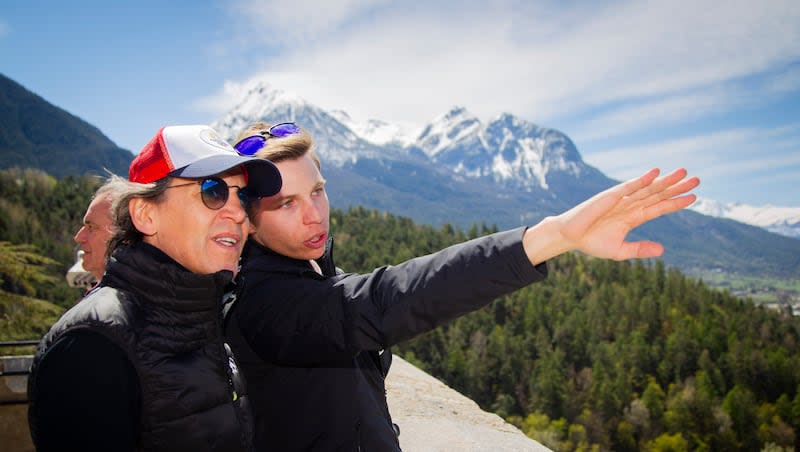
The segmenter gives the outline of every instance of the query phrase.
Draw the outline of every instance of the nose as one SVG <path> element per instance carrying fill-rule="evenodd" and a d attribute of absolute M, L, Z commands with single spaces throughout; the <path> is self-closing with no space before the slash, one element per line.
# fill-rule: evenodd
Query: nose
<path fill-rule="evenodd" d="M 74 240 L 75 242 L 80 244 L 85 242 L 86 241 L 85 236 L 86 227 L 82 226 L 76 234 L 75 233 Z"/>
<path fill-rule="evenodd" d="M 222 209 L 222 213 L 228 216 L 238 224 L 242 224 L 247 217 L 246 212 L 238 195 L 240 188 L 236 186 L 230 186 L 228 190 L 235 190 L 234 192 L 230 193 L 226 202 Z"/>
<path fill-rule="evenodd" d="M 303 219 L 305 224 L 317 224 L 323 222 L 323 216 L 320 207 L 313 200 L 306 203 L 303 212 Z"/>

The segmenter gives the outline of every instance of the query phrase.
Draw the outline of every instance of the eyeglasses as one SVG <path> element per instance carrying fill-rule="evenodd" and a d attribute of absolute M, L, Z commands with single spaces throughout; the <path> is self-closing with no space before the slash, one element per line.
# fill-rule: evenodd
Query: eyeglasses
<path fill-rule="evenodd" d="M 236 143 L 234 147 L 240 155 L 245 155 L 249 156 L 253 155 L 263 148 L 268 139 L 285 137 L 299 133 L 301 129 L 294 122 L 285 122 L 274 125 L 268 130 L 245 138 Z"/>
<path fill-rule="evenodd" d="M 206 207 L 212 210 L 219 210 L 228 202 L 230 188 L 237 188 L 237 196 L 246 212 L 249 208 L 258 198 L 251 195 L 247 188 L 234 185 L 229 185 L 222 179 L 215 177 L 209 177 L 188 183 L 173 185 L 165 188 L 173 188 L 186 186 L 196 184 L 200 184 L 200 192 L 203 203 Z"/>

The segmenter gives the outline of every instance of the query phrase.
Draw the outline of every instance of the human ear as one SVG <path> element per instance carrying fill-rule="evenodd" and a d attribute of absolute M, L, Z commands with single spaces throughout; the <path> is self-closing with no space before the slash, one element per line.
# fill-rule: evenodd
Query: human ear
<path fill-rule="evenodd" d="M 156 212 L 152 203 L 142 198 L 133 198 L 130 201 L 128 206 L 132 221 L 136 229 L 144 235 L 149 237 L 157 233 L 157 217 Z"/>

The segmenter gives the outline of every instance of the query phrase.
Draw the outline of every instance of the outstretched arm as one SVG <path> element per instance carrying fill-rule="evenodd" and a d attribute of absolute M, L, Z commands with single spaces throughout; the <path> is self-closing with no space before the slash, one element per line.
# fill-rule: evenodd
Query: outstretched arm
<path fill-rule="evenodd" d="M 696 196 L 687 193 L 698 186 L 700 181 L 697 177 L 686 178 L 688 172 L 681 167 L 665 177 L 657 178 L 659 170 L 653 169 L 639 177 L 619 184 L 600 193 L 559 215 L 547 218 L 527 230 L 523 238 L 523 244 L 528 258 L 535 265 L 568 251 L 578 250 L 592 256 L 617 260 L 654 257 L 660 256 L 664 252 L 662 244 L 650 241 L 630 242 L 625 241 L 627 234 L 633 229 L 655 218 L 681 210 L 695 201 Z"/>

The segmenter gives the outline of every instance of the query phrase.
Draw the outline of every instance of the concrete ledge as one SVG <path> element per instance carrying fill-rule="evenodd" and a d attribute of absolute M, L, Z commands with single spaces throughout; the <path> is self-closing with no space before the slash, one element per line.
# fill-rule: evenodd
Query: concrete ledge
<path fill-rule="evenodd" d="M 518 429 L 495 414 L 483 411 L 476 403 L 395 355 L 387 380 L 387 399 L 393 420 L 400 428 L 400 444 L 404 452 L 465 451 L 479 452 L 526 451 L 539 452 L 551 450 L 526 436 Z"/>
<path fill-rule="evenodd" d="M 0 404 L 14 402 L 27 403 L 27 377 L 33 358 L 30 354 L 20 356 L 0 356 Z"/>
<path fill-rule="evenodd" d="M 0 356 L 0 442 L 3 451 L 26 452 L 33 452 L 34 448 L 30 436 L 27 417 L 28 410 L 27 385 L 28 373 L 33 357 L 29 355 L 23 356 Z"/>

